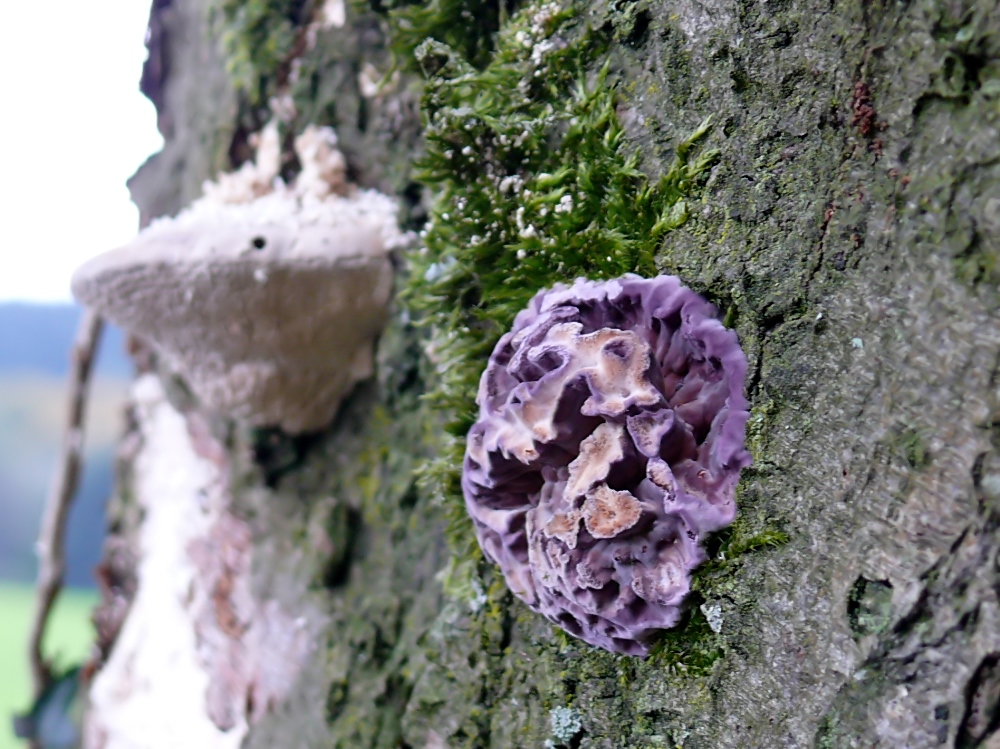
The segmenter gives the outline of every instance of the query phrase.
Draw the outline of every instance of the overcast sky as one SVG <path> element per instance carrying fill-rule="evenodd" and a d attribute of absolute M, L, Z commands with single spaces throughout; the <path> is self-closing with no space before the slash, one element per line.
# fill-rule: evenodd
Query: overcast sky
<path fill-rule="evenodd" d="M 129 200 L 125 181 L 149 155 L 159 149 L 162 141 L 156 129 L 154 107 L 139 93 L 138 84 L 146 53 L 143 42 L 151 0 L 0 0 L 0 203 L 0 300 L 69 301 L 69 279 L 74 268 L 89 257 L 127 242 L 137 230 L 138 212 Z"/>

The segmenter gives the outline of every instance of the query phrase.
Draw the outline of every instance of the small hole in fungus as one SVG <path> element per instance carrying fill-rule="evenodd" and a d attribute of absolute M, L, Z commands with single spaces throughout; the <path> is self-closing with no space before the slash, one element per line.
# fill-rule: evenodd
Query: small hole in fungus
<path fill-rule="evenodd" d="M 267 243 L 265 238 L 261 236 L 257 236 L 252 239 L 251 243 L 255 249 L 260 250 L 264 248 Z"/>

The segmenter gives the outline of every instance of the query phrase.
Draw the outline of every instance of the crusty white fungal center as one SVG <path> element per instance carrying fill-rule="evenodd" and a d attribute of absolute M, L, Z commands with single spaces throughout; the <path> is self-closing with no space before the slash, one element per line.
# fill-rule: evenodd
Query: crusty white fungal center
<path fill-rule="evenodd" d="M 610 471 L 612 464 L 621 460 L 624 455 L 623 441 L 625 436 L 622 426 L 610 422 L 604 422 L 595 429 L 593 433 L 581 442 L 579 455 L 568 465 L 569 475 L 564 495 L 569 499 L 586 494 L 594 484 L 605 479 Z"/>
<path fill-rule="evenodd" d="M 553 515 L 545 525 L 544 531 L 548 537 L 561 539 L 571 550 L 576 548 L 579 530 L 579 523 L 583 513 L 576 509 Z"/>
<path fill-rule="evenodd" d="M 592 383 L 592 395 L 584 402 L 581 412 L 586 416 L 619 417 L 630 405 L 651 406 L 662 400 L 662 395 L 645 375 L 650 365 L 651 353 L 648 344 L 632 331 L 605 328 L 586 334 L 582 333 L 583 325 L 574 322 L 552 325 L 540 343 L 517 353 L 535 362 L 554 356 L 563 364 L 536 387 L 534 394 L 522 403 L 508 408 L 504 412 L 505 429 L 500 430 L 498 442 L 521 462 L 529 463 L 538 457 L 533 442 L 549 443 L 558 436 L 554 421 L 560 398 L 568 383 L 582 376 Z"/>
<path fill-rule="evenodd" d="M 641 504 L 630 492 L 614 490 L 602 483 L 589 494 L 582 507 L 582 513 L 586 529 L 595 538 L 612 538 L 634 526 L 641 517 Z"/>

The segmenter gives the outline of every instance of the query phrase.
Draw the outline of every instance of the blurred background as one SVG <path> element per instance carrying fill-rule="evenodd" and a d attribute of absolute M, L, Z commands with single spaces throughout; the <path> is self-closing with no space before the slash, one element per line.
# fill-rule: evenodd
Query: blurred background
<path fill-rule="evenodd" d="M 21 749 L 12 732 L 10 714 L 26 710 L 30 698 L 26 646 L 36 564 L 33 549 L 47 492 L 55 471 L 66 413 L 68 357 L 80 312 L 68 294 L 71 272 L 89 257 L 127 242 L 138 229 L 138 212 L 129 200 L 125 181 L 161 144 L 153 106 L 138 92 L 150 0 L 51 0 L 45 3 L 0 3 L 0 89 L 4 94 L 4 116 L 0 122 L 0 224 L 3 228 L 0 273 L 0 749 Z M 92 384 L 86 428 L 86 465 L 79 494 L 69 520 L 67 585 L 46 640 L 47 652 L 64 668 L 85 658 L 93 635 L 88 616 L 96 599 L 92 571 L 99 557 L 104 530 L 103 506 L 113 484 L 113 457 L 131 370 L 119 330 L 106 330 Z"/>

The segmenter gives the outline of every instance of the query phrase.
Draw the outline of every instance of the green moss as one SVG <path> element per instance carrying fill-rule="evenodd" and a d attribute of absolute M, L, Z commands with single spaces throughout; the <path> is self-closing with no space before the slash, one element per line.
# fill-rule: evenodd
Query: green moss
<path fill-rule="evenodd" d="M 416 49 L 416 57 L 427 81 L 424 96 L 426 154 L 418 164 L 419 178 L 436 194 L 422 249 L 411 257 L 411 276 L 403 295 L 416 317 L 432 330 L 436 373 L 429 398 L 434 408 L 448 414 L 447 434 L 439 459 L 422 473 L 426 485 L 453 510 L 451 539 L 461 555 L 477 553 L 462 503 L 459 483 L 464 436 L 476 418 L 475 393 L 483 365 L 498 339 L 537 290 L 579 277 L 608 278 L 631 272 L 655 276 L 654 256 L 665 234 L 687 220 L 687 199 L 717 155 L 711 151 L 694 156 L 695 144 L 709 131 L 707 122 L 678 146 L 674 164 L 657 181 L 638 171 L 639 155 L 627 143 L 616 115 L 616 90 L 602 64 L 608 39 L 576 20 L 583 15 L 577 8 L 535 3 L 521 10 L 500 30 L 493 59 L 479 71 L 460 54 L 439 41 L 427 40 Z"/>
<path fill-rule="evenodd" d="M 773 399 L 769 399 L 759 402 L 752 407 L 746 430 L 746 439 L 747 447 L 751 454 L 755 465 L 759 465 L 766 460 L 767 450 L 769 442 L 769 425 L 780 409 Z"/>
<path fill-rule="evenodd" d="M 393 48 L 398 64 L 405 68 L 416 69 L 415 50 L 426 41 L 433 40 L 446 45 L 475 67 L 483 67 L 489 62 L 496 33 L 507 16 L 519 3 L 515 0 L 431 0 L 425 3 L 392 2 L 381 3 L 388 8 Z"/>
<path fill-rule="evenodd" d="M 884 443 L 886 451 L 890 457 L 911 468 L 919 471 L 928 467 L 931 461 L 931 455 L 928 443 L 929 437 L 925 430 L 912 427 L 898 426 L 891 430 Z"/>
<path fill-rule="evenodd" d="M 228 72 L 237 90 L 243 92 L 253 104 L 261 104 L 268 92 L 269 81 L 281 75 L 280 69 L 290 61 L 298 39 L 298 28 L 305 20 L 306 0 L 219 0 L 212 8 L 212 25 L 222 44 Z"/>
<path fill-rule="evenodd" d="M 852 587 L 848 595 L 847 609 L 849 626 L 856 639 L 869 634 L 881 634 L 892 624 L 892 586 L 884 581 L 873 581 L 860 577 Z"/>
<path fill-rule="evenodd" d="M 699 677 L 709 674 L 712 666 L 723 654 L 723 638 L 712 630 L 704 613 L 696 606 L 692 606 L 686 619 L 679 625 L 663 632 L 651 652 L 650 659 L 641 667 L 689 677 Z"/>
<path fill-rule="evenodd" d="M 460 562 L 452 555 L 446 568 L 438 575 L 444 594 L 450 598 L 466 605 L 472 613 L 478 612 L 486 602 L 487 598 L 479 571 L 474 560 L 467 559 Z"/>
<path fill-rule="evenodd" d="M 608 13 L 615 41 L 625 43 L 634 43 L 644 33 L 650 22 L 650 15 L 649 3 L 644 0 L 612 0 L 608 7 Z"/>
<path fill-rule="evenodd" d="M 787 543 L 789 539 L 786 533 L 779 528 L 769 526 L 757 531 L 751 530 L 750 523 L 745 516 L 741 516 L 732 524 L 717 534 L 720 542 L 717 558 L 722 565 L 730 564 L 747 553 L 768 548 L 777 548 Z"/>
<path fill-rule="evenodd" d="M 906 429 L 902 433 L 898 444 L 908 464 L 913 468 L 919 470 L 925 468 L 929 465 L 931 458 L 929 448 L 921 432 L 915 429 Z"/>

